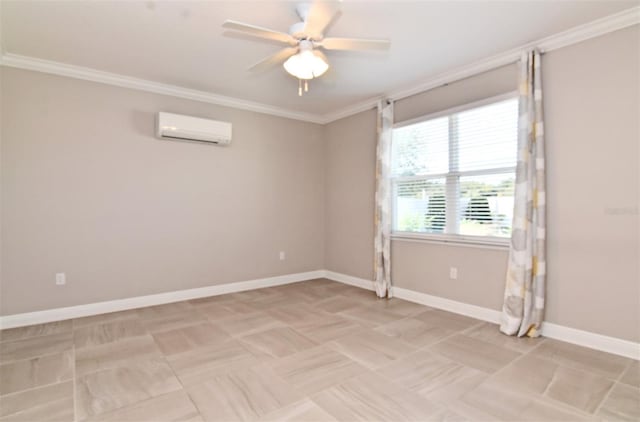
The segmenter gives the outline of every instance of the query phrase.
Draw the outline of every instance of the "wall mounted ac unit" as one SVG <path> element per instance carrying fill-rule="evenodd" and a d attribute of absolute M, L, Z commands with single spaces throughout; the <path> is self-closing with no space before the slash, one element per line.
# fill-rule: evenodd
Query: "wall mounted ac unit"
<path fill-rule="evenodd" d="M 182 140 L 193 141 L 223 145 L 228 145 L 231 141 L 232 127 L 231 123 L 212 120 L 164 112 L 159 112 L 157 116 L 157 136 L 162 139 Z"/>

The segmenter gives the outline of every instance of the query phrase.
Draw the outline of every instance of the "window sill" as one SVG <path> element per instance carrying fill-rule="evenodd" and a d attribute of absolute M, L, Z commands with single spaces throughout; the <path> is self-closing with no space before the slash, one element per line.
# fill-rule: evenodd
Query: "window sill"
<path fill-rule="evenodd" d="M 477 238 L 478 237 L 451 235 L 437 235 L 421 233 L 403 232 L 396 232 L 391 234 L 391 240 L 414 242 L 454 246 L 469 247 L 507 251 L 509 250 L 510 239 L 495 239 L 483 237 Z"/>

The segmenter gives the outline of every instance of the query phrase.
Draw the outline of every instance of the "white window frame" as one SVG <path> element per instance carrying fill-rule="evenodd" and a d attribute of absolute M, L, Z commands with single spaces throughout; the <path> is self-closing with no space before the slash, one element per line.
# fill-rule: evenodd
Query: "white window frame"
<path fill-rule="evenodd" d="M 428 243 L 449 244 L 458 244 L 464 246 L 477 246 L 490 248 L 507 249 L 511 239 L 492 236 L 473 236 L 458 234 L 458 210 L 451 206 L 446 209 L 446 233 L 429 233 L 397 231 L 395 227 L 396 223 L 396 196 L 397 182 L 416 180 L 447 179 L 446 186 L 447 190 L 454 186 L 459 188 L 460 183 L 449 183 L 450 179 L 458 179 L 464 176 L 492 175 L 503 173 L 515 173 L 516 166 L 457 172 L 457 159 L 454 155 L 451 145 L 458 140 L 453 137 L 449 136 L 449 172 L 440 174 L 430 174 L 426 176 L 392 177 L 392 229 L 391 238 L 396 240 L 419 241 Z M 393 129 L 399 128 L 458 113 L 507 100 L 518 98 L 518 91 L 513 91 L 495 96 L 421 116 L 394 124 Z"/>

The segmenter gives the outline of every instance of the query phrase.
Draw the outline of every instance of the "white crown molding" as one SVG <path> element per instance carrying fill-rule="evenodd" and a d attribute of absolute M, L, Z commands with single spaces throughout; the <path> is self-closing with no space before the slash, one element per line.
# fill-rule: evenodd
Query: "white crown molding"
<path fill-rule="evenodd" d="M 542 335 L 546 337 L 634 359 L 640 361 L 640 343 L 581 330 L 548 322 L 544 322 L 542 326 Z M 393 293 L 394 297 L 434 308 L 440 309 L 484 321 L 496 324 L 500 323 L 501 312 L 493 309 L 478 306 L 411 290 L 397 287 L 393 287 Z M 324 277 L 335 281 L 369 290 L 375 290 L 373 281 L 325 270 Z"/>
<path fill-rule="evenodd" d="M 325 123 L 324 117 L 314 114 L 294 111 L 274 106 L 216 94 L 204 91 L 191 89 L 127 76 L 94 69 L 8 53 L 3 53 L 0 59 L 0 65 L 10 67 L 52 74 L 101 83 L 121 87 L 208 103 L 238 109 L 256 112 L 275 116 L 321 124 Z"/>
<path fill-rule="evenodd" d="M 323 117 L 326 124 L 351 116 L 362 112 L 371 110 L 377 107 L 378 102 L 383 98 L 387 98 L 389 97 L 384 95 L 380 95 L 357 103 L 344 108 L 338 110 L 334 112 L 326 114 Z"/>
<path fill-rule="evenodd" d="M 535 47 L 546 52 L 551 51 L 640 23 L 640 5 L 568 30 L 518 47 L 507 51 L 431 77 L 420 83 L 368 99 L 324 115 L 300 112 L 270 105 L 240 99 L 199 90 L 195 90 L 93 69 L 4 52 L 0 50 L 0 65 L 5 66 L 48 73 L 138 90 L 177 97 L 223 106 L 320 124 L 326 124 L 374 108 L 380 98 L 388 98 L 395 101 L 514 62 L 519 59 L 522 51 Z"/>
<path fill-rule="evenodd" d="M 478 74 L 513 63 L 519 59 L 523 51 L 533 48 L 537 48 L 543 52 L 552 51 L 631 26 L 635 25 L 640 23 L 640 5 L 623 11 L 570 29 L 536 41 L 528 43 L 504 52 L 445 72 L 431 77 L 424 81 L 406 88 L 383 94 L 375 98 L 371 98 L 350 106 L 325 115 L 324 118 L 327 123 L 337 120 L 374 108 L 381 97 L 396 101 Z"/>
<path fill-rule="evenodd" d="M 638 24 L 640 23 L 640 6 L 636 6 L 608 16 L 607 16 L 553 35 L 542 39 L 524 46 L 530 48 L 537 45 L 541 51 L 553 51 L 568 46 Z"/>
<path fill-rule="evenodd" d="M 322 278 L 324 274 L 323 270 L 313 271 L 272 277 L 210 286 L 128 298 L 87 304 L 12 315 L 0 316 L 0 329 L 5 329 L 70 319 L 106 313 L 164 304 L 187 300 L 269 287 Z"/>

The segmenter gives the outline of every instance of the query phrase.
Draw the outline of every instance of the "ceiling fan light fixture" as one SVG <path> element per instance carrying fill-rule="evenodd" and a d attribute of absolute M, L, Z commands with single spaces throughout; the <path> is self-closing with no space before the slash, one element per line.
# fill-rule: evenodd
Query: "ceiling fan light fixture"
<path fill-rule="evenodd" d="M 297 77 L 298 79 L 309 80 L 320 76 L 326 72 L 329 66 L 327 62 L 323 58 L 316 54 L 311 50 L 302 50 L 285 61 L 283 65 L 286 71 L 293 76 Z"/>

